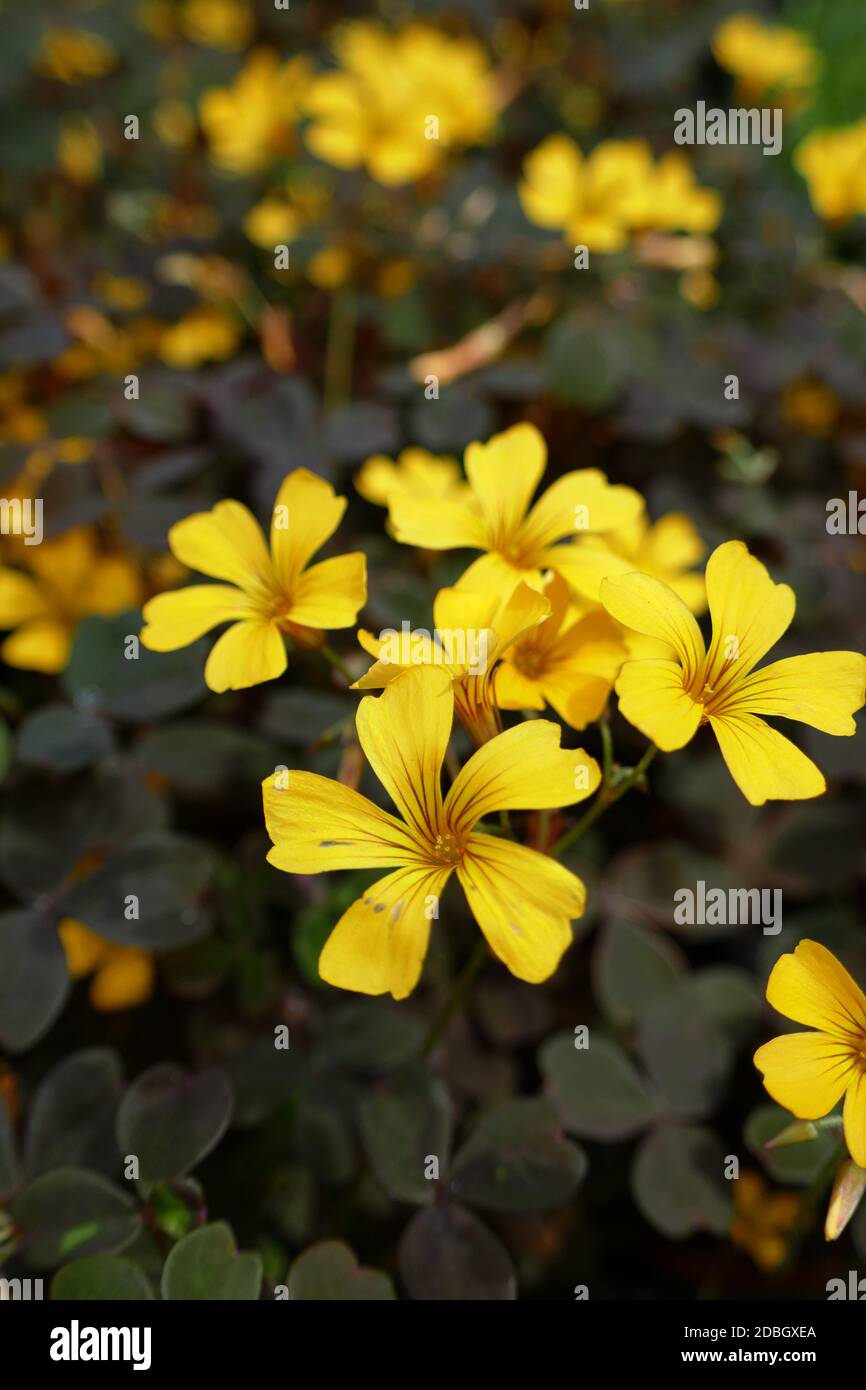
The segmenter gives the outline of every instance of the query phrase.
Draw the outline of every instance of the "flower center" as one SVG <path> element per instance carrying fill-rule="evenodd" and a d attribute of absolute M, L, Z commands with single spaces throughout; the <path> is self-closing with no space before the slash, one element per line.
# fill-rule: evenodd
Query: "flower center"
<path fill-rule="evenodd" d="M 452 865 L 458 863 L 463 856 L 465 847 L 461 839 L 450 831 L 437 833 L 432 850 L 434 858 L 440 863 Z"/>

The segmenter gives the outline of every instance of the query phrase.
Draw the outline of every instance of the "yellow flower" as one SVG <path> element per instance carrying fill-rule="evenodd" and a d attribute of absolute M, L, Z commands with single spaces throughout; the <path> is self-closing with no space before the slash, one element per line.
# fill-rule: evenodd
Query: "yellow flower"
<path fill-rule="evenodd" d="M 63 29 L 52 29 L 44 36 L 37 60 L 37 71 L 69 84 L 73 84 L 103 76 L 114 68 L 118 60 L 117 52 L 109 42 L 96 34 L 85 30 Z"/>
<path fill-rule="evenodd" d="M 144 606 L 141 642 L 152 651 L 171 651 L 187 646 L 219 624 L 231 623 L 211 650 L 204 671 L 206 684 L 215 692 L 245 688 L 280 676 L 287 667 L 284 635 L 305 646 L 321 644 L 321 630 L 351 627 L 366 598 L 365 556 L 360 553 L 339 555 L 308 567 L 309 560 L 336 531 L 346 506 L 346 498 L 337 497 L 329 483 L 304 469 L 296 469 L 284 479 L 276 499 L 270 528 L 270 551 L 257 520 L 243 504 L 230 500 L 220 502 L 208 512 L 193 514 L 171 527 L 168 538 L 173 554 L 182 564 L 226 583 L 198 585 L 156 596 Z"/>
<path fill-rule="evenodd" d="M 544 621 L 550 611 L 550 602 L 541 594 L 520 582 L 513 584 L 504 599 L 494 594 L 478 594 L 456 588 L 439 590 L 433 605 L 434 632 L 418 631 L 391 632 L 378 638 L 361 628 L 358 633 L 359 644 L 377 660 L 353 688 L 376 689 L 387 685 L 409 666 L 435 666 L 446 671 L 453 683 L 456 713 L 478 747 L 503 730 L 493 683 L 493 671 L 512 643 Z"/>
<path fill-rule="evenodd" d="M 335 245 L 324 248 L 311 257 L 306 267 L 306 274 L 311 283 L 322 289 L 334 290 L 347 281 L 352 268 L 352 256 L 347 248 Z"/>
<path fill-rule="evenodd" d="M 786 1237 L 796 1225 L 800 1209 L 800 1197 L 794 1192 L 776 1192 L 755 1172 L 747 1170 L 733 1183 L 735 1212 L 730 1232 L 731 1243 L 748 1252 L 758 1267 L 766 1272 L 776 1269 L 784 1262 L 788 1249 Z"/>
<path fill-rule="evenodd" d="M 421 498 L 400 494 L 390 497 L 389 512 L 393 533 L 399 541 L 438 550 L 467 547 L 487 552 L 469 566 L 458 587 L 500 595 L 522 579 L 532 587 L 541 588 L 543 570 L 555 569 L 578 591 L 596 600 L 601 577 L 622 564 L 603 550 L 582 550 L 576 546 L 555 544 L 567 535 L 609 532 L 630 522 L 642 510 L 643 500 L 632 488 L 609 484 L 601 470 L 588 469 L 571 472 L 556 480 L 529 509 L 531 501 L 547 465 L 546 444 L 539 431 L 528 422 L 514 426 L 486 442 L 469 444 L 464 457 L 471 494 L 468 498 Z"/>
<path fill-rule="evenodd" d="M 753 1061 L 763 1075 L 765 1088 L 773 1099 L 800 1119 L 818 1119 L 828 1114 L 844 1096 L 844 1135 L 850 1155 L 858 1166 L 866 1168 L 866 996 L 835 956 L 821 944 L 805 938 L 792 953 L 782 954 L 769 976 L 766 999 L 781 1014 L 816 1031 L 791 1033 L 775 1038 L 758 1049 Z"/>
<path fill-rule="evenodd" d="M 716 28 L 712 41 L 713 54 L 718 64 L 739 79 L 743 98 L 757 97 L 770 92 L 777 93 L 793 88 L 806 88 L 814 82 L 819 68 L 819 56 L 806 36 L 794 29 L 781 25 L 765 25 L 758 16 L 748 13 L 738 13 L 727 18 Z"/>
<path fill-rule="evenodd" d="M 833 391 L 822 382 L 806 377 L 789 384 L 784 390 L 782 400 L 782 413 L 786 424 L 807 434 L 821 437 L 829 434 L 837 422 L 839 414 L 839 404 Z"/>
<path fill-rule="evenodd" d="M 222 170 L 235 175 L 246 175 L 265 167 L 280 154 L 291 150 L 291 132 L 299 117 L 303 97 L 309 77 L 307 60 L 301 55 L 283 63 L 275 52 L 265 47 L 252 52 L 231 87 L 207 89 L 202 96 L 199 105 L 200 120 L 210 145 L 213 160 Z"/>
<path fill-rule="evenodd" d="M 654 229 L 709 233 L 715 228 L 721 214 L 721 202 L 716 191 L 699 187 L 686 157 L 680 152 L 667 154 L 655 165 L 649 145 L 643 140 L 603 140 L 586 158 L 573 140 L 560 134 L 547 137 L 524 161 L 524 180 L 518 188 L 525 215 L 536 224 L 551 229 L 562 229 L 570 242 L 604 254 L 624 248 L 632 231 Z"/>
<path fill-rule="evenodd" d="M 806 180 L 813 208 L 824 219 L 831 222 L 841 222 L 866 211 L 866 117 L 851 125 L 836 129 L 817 129 L 799 144 L 794 152 L 793 163 Z"/>
<path fill-rule="evenodd" d="M 339 919 L 319 958 L 320 977 L 333 985 L 367 994 L 406 998 L 418 981 L 443 889 L 455 870 L 474 916 L 492 950 L 517 978 L 536 984 L 552 975 L 572 938 L 570 922 L 584 913 L 585 886 L 572 872 L 539 852 L 477 830 L 483 816 L 499 810 L 556 808 L 587 798 L 600 783 L 599 767 L 581 750 L 561 750 L 559 727 L 545 720 L 528 721 L 484 744 L 461 769 L 443 801 L 439 778 L 452 727 L 454 701 L 450 679 L 444 671 L 420 668 L 404 672 L 379 698 L 366 697 L 359 706 L 356 723 L 364 753 L 401 815 L 394 816 L 342 784 L 302 770 L 273 775 L 263 785 L 265 820 L 273 845 L 267 860 L 280 870 L 302 874 L 344 869 L 393 869 L 369 888 Z"/>
<path fill-rule="evenodd" d="M 853 713 L 863 705 L 866 692 L 866 657 L 854 652 L 837 651 L 789 657 L 755 671 L 756 665 L 785 632 L 793 619 L 796 597 L 788 585 L 773 583 L 765 567 L 737 540 L 720 545 L 709 558 L 706 571 L 707 596 L 712 623 L 712 639 L 708 653 L 697 621 L 680 597 L 656 578 L 637 572 L 603 581 L 601 599 L 610 614 L 625 626 L 671 645 L 677 660 L 651 659 L 626 662 L 615 684 L 621 713 L 665 752 L 683 748 L 706 722 L 712 727 L 731 775 L 749 802 L 759 806 L 769 799 L 793 800 L 820 796 L 826 789 L 825 777 L 809 758 L 759 716 L 774 715 L 798 721 L 834 735 L 853 735 L 856 731 Z"/>
<path fill-rule="evenodd" d="M 198 44 L 228 51 L 242 50 L 248 43 L 253 31 L 253 16 L 247 0 L 185 0 L 181 13 L 181 24 L 186 37 Z"/>
<path fill-rule="evenodd" d="M 642 177 L 624 197 L 623 206 L 629 229 L 636 230 L 682 231 L 696 235 L 710 234 L 716 229 L 722 213 L 722 199 L 715 190 L 699 186 L 686 155 L 678 151 L 666 154 Z"/>
<path fill-rule="evenodd" d="M 317 157 L 343 170 L 364 166 L 373 178 L 387 187 L 418 179 L 438 167 L 445 150 L 476 143 L 486 138 L 495 117 L 496 103 L 491 71 L 484 51 L 471 39 L 451 37 L 430 26 L 415 22 L 392 34 L 375 22 L 359 21 L 346 24 L 338 31 L 334 46 L 339 68 L 312 80 L 305 106 L 313 121 L 305 133 L 306 143 Z"/>
<path fill-rule="evenodd" d="M 277 245 L 290 242 L 298 235 L 301 225 L 301 220 L 295 210 L 282 197 L 268 196 L 252 207 L 243 220 L 243 229 L 249 240 L 259 247 L 272 250 Z"/>
<path fill-rule="evenodd" d="M 611 691 L 615 677 L 628 655 L 617 625 L 601 610 L 585 612 L 571 602 L 566 582 L 554 573 L 543 591 L 551 606 L 550 615 L 538 625 L 523 632 L 504 651 L 494 677 L 496 702 L 501 709 L 544 709 L 548 703 L 564 721 L 576 729 L 582 729 L 601 715 Z"/>
<path fill-rule="evenodd" d="M 419 499 L 464 499 L 469 496 L 469 489 L 455 460 L 446 456 L 436 456 L 423 449 L 410 447 L 402 451 L 395 462 L 384 455 L 375 455 L 366 460 L 354 478 L 355 488 L 366 500 L 376 505 L 388 507 L 393 496 L 403 495 Z"/>
<path fill-rule="evenodd" d="M 91 1004 L 98 1012 L 115 1012 L 139 1006 L 147 1002 L 153 992 L 155 977 L 154 957 L 150 952 L 137 948 L 117 945 L 94 933 L 84 924 L 73 918 L 65 918 L 59 923 L 58 932 L 65 952 L 70 976 L 76 980 L 93 975 L 88 996 Z"/>
<path fill-rule="evenodd" d="M 135 311 L 143 307 L 150 297 L 150 288 L 147 281 L 138 277 L 116 275 L 108 271 L 100 271 L 94 275 L 91 285 L 92 292 L 113 309 L 123 312 Z"/>
<path fill-rule="evenodd" d="M 74 183 L 85 185 L 98 181 L 102 173 L 102 143 L 93 123 L 85 118 L 63 120 L 56 150 L 58 167 Z"/>
<path fill-rule="evenodd" d="M 206 361 L 225 360 L 233 355 L 243 332 L 241 324 L 235 316 L 215 305 L 199 305 L 173 325 L 165 329 L 160 337 L 159 354 L 164 362 L 178 369 L 188 369 L 197 367 Z"/>
<path fill-rule="evenodd" d="M 82 617 L 92 614 L 111 616 L 137 605 L 141 596 L 141 580 L 137 566 L 123 554 L 100 553 L 92 532 L 81 529 L 21 550 L 32 573 L 0 566 L 0 629 L 14 629 L 0 647 L 0 655 L 7 665 L 54 675 L 66 666 L 75 626 Z"/>

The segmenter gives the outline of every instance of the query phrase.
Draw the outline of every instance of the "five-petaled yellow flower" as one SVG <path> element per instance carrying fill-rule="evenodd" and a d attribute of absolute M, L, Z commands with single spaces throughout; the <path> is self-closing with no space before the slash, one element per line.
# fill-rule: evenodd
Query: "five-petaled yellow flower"
<path fill-rule="evenodd" d="M 846 1144 L 855 1163 L 866 1169 L 866 996 L 835 956 L 821 944 L 807 939 L 800 942 L 793 953 L 783 954 L 772 969 L 765 994 L 769 1003 L 782 1014 L 817 1031 L 784 1034 L 759 1047 L 753 1060 L 763 1075 L 765 1087 L 774 1100 L 801 1119 L 818 1119 L 828 1114 L 845 1096 L 843 1119 Z"/>
<path fill-rule="evenodd" d="M 389 500 L 389 516 L 397 540 L 431 549 L 471 548 L 487 552 L 471 564 L 459 582 L 460 588 L 502 594 L 521 578 L 533 588 L 542 588 L 544 570 L 555 569 L 573 588 L 597 600 L 600 578 L 622 564 L 605 550 L 583 551 L 578 546 L 556 544 L 568 536 L 611 531 L 628 523 L 642 510 L 643 500 L 633 488 L 609 484 L 604 473 L 596 469 L 575 470 L 558 479 L 530 506 L 547 464 L 546 443 L 535 425 L 520 423 L 482 443 L 469 444 L 464 457 L 471 494 L 466 500 L 417 498 L 398 493 Z"/>
<path fill-rule="evenodd" d="M 373 689 L 384 687 L 409 666 L 437 666 L 447 672 L 453 684 L 456 713 L 477 747 L 503 731 L 494 677 L 498 664 L 515 642 L 544 622 L 551 610 L 548 599 L 519 580 L 505 596 L 478 594 L 456 588 L 439 590 L 433 605 L 434 632 L 424 630 L 384 631 L 379 638 L 361 628 L 358 633 L 359 643 L 377 660 L 352 688 Z"/>
<path fill-rule="evenodd" d="M 207 513 L 197 513 L 175 524 L 169 531 L 169 544 L 175 557 L 189 567 L 226 583 L 200 585 L 158 595 L 144 606 L 141 642 L 151 650 L 165 652 L 185 647 L 219 624 L 232 623 L 215 644 L 205 666 L 205 681 L 214 692 L 244 688 L 281 676 L 287 665 L 284 637 L 305 648 L 322 645 L 322 630 L 352 627 L 366 598 L 366 562 L 361 552 L 335 556 L 308 567 L 311 558 L 337 529 L 346 507 L 346 498 L 336 496 L 330 484 L 303 468 L 286 476 L 275 502 L 270 531 L 270 551 L 257 520 L 244 505 L 234 500 L 221 501 Z"/>
<path fill-rule="evenodd" d="M 77 622 L 87 615 L 113 616 L 140 603 L 142 582 L 138 564 L 121 552 L 102 552 L 91 529 L 77 528 L 33 547 L 21 546 L 18 554 L 31 573 L 0 565 L 0 629 L 13 629 L 0 646 L 0 658 L 10 666 L 50 674 L 60 673 L 67 664 Z"/>
<path fill-rule="evenodd" d="M 502 661 L 494 673 L 496 703 L 502 709 L 543 710 L 548 703 L 565 722 L 578 730 L 601 717 L 615 678 L 628 654 L 618 626 L 603 610 L 584 611 L 571 601 L 566 583 L 559 575 L 552 574 L 543 591 L 550 604 L 550 616 L 523 631 L 502 652 Z"/>
<path fill-rule="evenodd" d="M 442 670 L 421 667 L 403 672 L 378 698 L 367 696 L 359 705 L 356 730 L 367 758 L 401 814 L 397 817 L 340 783 L 303 770 L 273 775 L 263 785 L 265 820 L 274 846 L 267 857 L 274 866 L 290 873 L 309 874 L 328 870 L 381 868 L 391 870 L 360 896 L 338 921 L 319 958 L 320 976 L 330 984 L 367 994 L 405 998 L 417 983 L 427 949 L 431 922 L 449 877 L 456 872 L 471 909 L 492 950 L 516 977 L 536 984 L 552 975 L 572 938 L 570 922 L 584 911 L 585 886 L 570 870 L 537 851 L 478 830 L 482 817 L 497 810 L 557 808 L 587 798 L 600 783 L 600 768 L 584 751 L 561 749 L 559 727 L 543 719 L 524 723 L 490 740 L 467 761 L 443 800 L 440 777 L 453 722 L 454 702 L 450 677 Z"/>
<path fill-rule="evenodd" d="M 756 670 L 756 665 L 785 632 L 793 619 L 796 599 L 789 585 L 773 583 L 765 567 L 737 540 L 720 545 L 709 558 L 706 571 L 707 596 L 712 623 L 712 639 L 708 652 L 697 621 L 681 598 L 656 578 L 637 572 L 604 580 L 601 587 L 602 600 L 609 613 L 625 626 L 671 645 L 677 658 L 627 661 L 615 683 L 622 714 L 665 752 L 683 748 L 705 722 L 712 726 L 730 773 L 750 803 L 760 805 L 769 799 L 793 800 L 819 796 L 827 789 L 824 777 L 815 764 L 790 741 L 763 721 L 762 715 L 782 716 L 839 736 L 857 732 L 853 716 L 866 699 L 866 657 L 854 652 L 838 651 L 788 657 Z"/>

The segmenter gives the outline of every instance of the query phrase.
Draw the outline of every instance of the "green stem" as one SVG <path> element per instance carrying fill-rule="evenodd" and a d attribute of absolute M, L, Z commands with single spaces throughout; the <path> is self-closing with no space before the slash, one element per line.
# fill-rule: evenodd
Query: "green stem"
<path fill-rule="evenodd" d="M 482 938 L 453 983 L 450 992 L 432 1022 L 422 1045 L 420 1055 L 425 1058 L 430 1054 L 489 956 L 486 941 Z"/>
<path fill-rule="evenodd" d="M 350 398 L 355 335 L 357 320 L 357 300 L 355 291 L 348 287 L 341 287 L 332 293 L 324 373 L 324 409 L 335 409 L 345 404 Z"/>
<path fill-rule="evenodd" d="M 612 735 L 607 714 L 605 712 L 599 721 L 599 728 L 602 742 L 603 754 L 603 779 L 606 784 L 610 782 L 612 777 L 614 764 Z"/>
<path fill-rule="evenodd" d="M 620 781 L 612 782 L 606 777 L 595 801 L 583 817 L 560 838 L 550 851 L 552 857 L 557 858 L 579 841 L 585 833 L 601 816 L 608 808 L 619 800 L 633 787 L 641 782 L 645 772 L 658 751 L 655 745 L 651 743 L 637 765 L 624 773 Z"/>
<path fill-rule="evenodd" d="M 329 645 L 325 644 L 319 650 L 321 654 L 330 664 L 335 669 L 344 677 L 349 685 L 352 685 L 355 679 L 353 674 L 342 659 Z"/>

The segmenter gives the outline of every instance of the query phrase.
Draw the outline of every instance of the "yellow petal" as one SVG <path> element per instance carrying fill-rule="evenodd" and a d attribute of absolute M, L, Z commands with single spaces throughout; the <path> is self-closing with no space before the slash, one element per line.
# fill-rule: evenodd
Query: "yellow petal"
<path fill-rule="evenodd" d="M 643 499 L 633 488 L 609 484 L 606 475 L 598 468 L 572 471 L 556 481 L 544 492 L 527 517 L 520 534 L 521 545 L 534 548 L 544 548 L 567 536 L 577 536 L 581 533 L 599 533 L 614 530 L 631 522 L 643 509 Z"/>
<path fill-rule="evenodd" d="M 529 709 L 544 710 L 545 699 L 540 690 L 538 683 L 524 674 L 507 660 L 497 667 L 494 677 L 496 702 L 499 708 L 508 710 Z"/>
<path fill-rule="evenodd" d="M 20 627 L 5 640 L 0 648 L 0 655 L 8 665 L 21 669 L 38 671 L 47 674 L 56 674 L 65 668 L 68 661 L 72 634 L 69 628 L 61 622 L 46 618 L 33 620 Z"/>
<path fill-rule="evenodd" d="M 666 585 L 654 577 L 637 572 L 622 577 L 605 579 L 601 587 L 601 601 L 608 612 L 626 627 L 666 643 L 676 651 L 682 664 L 685 685 L 690 687 L 695 682 L 703 666 L 705 651 L 703 639 L 696 619 L 679 597 Z"/>
<path fill-rule="evenodd" d="M 84 582 L 80 585 L 75 596 L 76 611 L 83 615 L 92 613 L 107 616 L 114 616 L 138 605 L 142 595 L 142 582 L 140 569 L 129 557 L 119 554 L 98 557 L 89 570 Z"/>
<path fill-rule="evenodd" d="M 206 683 L 210 689 L 218 693 L 231 689 L 243 689 L 280 676 L 286 670 L 287 660 L 283 638 L 274 624 L 255 617 L 234 623 L 216 642 L 206 662 L 204 674 Z"/>
<path fill-rule="evenodd" d="M 732 541 L 719 546 L 710 557 L 706 571 L 707 596 L 712 622 L 712 638 L 707 663 L 706 682 L 713 688 L 717 699 L 721 692 L 737 686 L 762 657 L 782 636 L 792 621 L 796 603 L 794 592 L 789 586 L 773 582 L 763 564 L 750 554 L 743 542 Z"/>
<path fill-rule="evenodd" d="M 499 601 L 504 593 L 510 593 L 518 582 L 523 582 L 540 593 L 544 587 L 542 570 L 537 566 L 525 568 L 513 563 L 494 550 L 480 556 L 468 566 L 458 581 L 456 589 L 496 597 Z"/>
<path fill-rule="evenodd" d="M 263 782 L 263 802 L 266 827 L 274 846 L 268 854 L 269 863 L 286 872 L 308 874 L 341 869 L 390 867 L 404 865 L 418 859 L 419 845 L 401 821 L 349 787 L 314 773 L 292 770 L 274 774 Z"/>
<path fill-rule="evenodd" d="M 319 958 L 319 972 L 322 979 L 337 987 L 371 995 L 391 994 L 397 1000 L 409 995 L 417 983 L 426 954 L 432 917 L 451 870 L 402 868 L 373 884 L 341 917 L 328 939 Z"/>
<path fill-rule="evenodd" d="M 427 842 L 434 839 L 441 821 L 441 769 L 453 722 L 454 697 L 450 678 L 440 667 L 409 667 L 387 686 L 380 697 L 367 696 L 360 702 L 356 722 L 360 744 L 374 771 L 407 822 Z"/>
<path fill-rule="evenodd" d="M 572 750 L 560 748 L 560 727 L 547 720 L 531 720 L 496 736 L 476 751 L 460 771 L 446 797 L 445 810 L 448 824 L 463 834 L 491 811 L 561 807 L 579 802 L 592 794 L 600 783 L 600 770 L 596 761 L 580 749 Z"/>
<path fill-rule="evenodd" d="M 866 1074 L 861 1068 L 852 1081 L 847 1093 L 844 1108 L 844 1135 L 849 1152 L 855 1163 L 861 1168 L 866 1168 Z"/>
<path fill-rule="evenodd" d="M 601 601 L 601 587 L 604 580 L 634 573 L 635 565 L 633 561 L 625 560 L 603 544 L 595 543 L 591 545 L 579 542 L 549 547 L 543 552 L 542 561 L 557 573 L 576 593 L 597 603 Z"/>
<path fill-rule="evenodd" d="M 670 752 L 684 747 L 696 733 L 704 712 L 703 706 L 692 698 L 685 689 L 682 669 L 676 662 L 656 659 L 625 662 L 615 682 L 621 714 L 664 752 Z"/>
<path fill-rule="evenodd" d="M 476 442 L 469 445 L 465 453 L 466 474 L 479 504 L 486 524 L 489 549 L 506 549 L 516 536 L 546 466 L 547 454 L 545 441 L 536 427 L 528 423 L 521 423 L 493 437 L 485 443 Z"/>
<path fill-rule="evenodd" d="M 841 651 L 801 655 L 781 660 L 752 673 L 739 683 L 724 705 L 724 713 L 745 711 L 761 715 L 777 715 L 808 724 L 826 733 L 837 735 L 852 735 L 857 731 L 853 713 L 862 707 L 866 698 L 866 657 L 857 653 Z"/>
<path fill-rule="evenodd" d="M 688 569 L 700 563 L 706 554 L 707 548 L 689 517 L 682 513 L 672 512 L 664 515 L 647 531 L 644 543 L 644 558 L 649 569 Z"/>
<path fill-rule="evenodd" d="M 291 589 L 294 581 L 312 557 L 338 528 L 347 504 L 346 498 L 337 496 L 330 483 L 304 468 L 299 468 L 290 473 L 281 484 L 274 506 L 270 534 L 271 553 L 278 577 L 285 589 Z"/>
<path fill-rule="evenodd" d="M 718 716 L 710 715 L 709 720 L 718 740 L 723 757 L 734 780 L 751 805 L 762 805 L 768 800 L 795 800 L 812 798 L 823 794 L 826 789 L 825 779 L 814 763 L 789 740 L 758 717 L 751 714 L 723 714 Z"/>
<path fill-rule="evenodd" d="M 109 943 L 77 919 L 67 917 L 62 919 L 58 925 L 58 932 L 66 957 L 67 967 L 72 978 L 76 980 L 90 974 L 107 954 L 109 949 Z"/>
<path fill-rule="evenodd" d="M 273 569 L 260 526 L 248 508 L 234 500 L 218 502 L 209 512 L 196 513 L 178 522 L 170 528 L 168 538 L 172 553 L 185 565 L 204 574 L 237 585 L 251 596 L 271 593 L 274 585 Z"/>
<path fill-rule="evenodd" d="M 763 1074 L 765 1088 L 773 1099 L 800 1119 L 815 1119 L 826 1115 L 838 1102 L 850 1081 L 853 1069 L 852 1054 L 835 1039 L 822 1033 L 809 1032 L 788 1034 L 775 1038 L 758 1049 L 754 1056 L 754 1064 Z"/>
<path fill-rule="evenodd" d="M 389 499 L 389 517 L 395 538 L 400 542 L 435 550 L 457 548 L 485 549 L 487 545 L 487 533 L 479 509 L 470 501 L 416 497 L 393 493 Z"/>
<path fill-rule="evenodd" d="M 101 1012 L 115 1012 L 139 1006 L 147 1002 L 153 992 L 155 977 L 155 967 L 152 955 L 145 950 L 112 946 L 104 964 L 98 968 L 90 987 L 89 998 L 93 1008 Z"/>
<path fill-rule="evenodd" d="M 585 905 L 585 888 L 581 880 L 554 860 L 534 850 L 476 832 L 470 836 L 464 857 L 458 867 L 458 876 L 472 912 L 492 950 L 516 977 L 534 984 L 551 977 L 572 940 L 571 920 L 582 915 Z"/>
<path fill-rule="evenodd" d="M 785 953 L 777 961 L 769 977 L 766 994 L 767 1000 L 778 1012 L 795 1021 L 819 1029 L 828 1034 L 854 1039 L 866 1033 L 866 997 L 840 961 L 823 945 L 808 938 L 800 941 L 793 953 Z"/>
<path fill-rule="evenodd" d="M 495 634 L 495 644 L 489 655 L 491 663 L 502 656 L 518 638 L 545 623 L 551 613 L 551 604 L 546 595 L 519 581 L 507 598 L 499 607 L 493 617 L 492 624 Z"/>
<path fill-rule="evenodd" d="M 303 571 L 294 583 L 291 595 L 291 602 L 286 615 L 290 621 L 304 626 L 321 629 L 334 629 L 354 626 L 359 609 L 366 602 L 366 558 L 363 553 L 354 552 L 325 560 Z"/>
<path fill-rule="evenodd" d="M 192 643 L 216 625 L 246 617 L 250 610 L 250 602 L 242 591 L 227 585 L 198 585 L 157 595 L 145 604 L 142 615 L 145 624 L 141 633 L 141 643 L 150 650 L 164 652 L 176 650 Z"/>
<path fill-rule="evenodd" d="M 546 700 L 563 720 L 576 730 L 581 730 L 599 718 L 603 711 L 613 685 L 610 679 L 581 672 L 570 672 L 566 666 L 558 670 L 546 673 L 541 682 L 541 689 Z"/>
<path fill-rule="evenodd" d="M 47 609 L 46 603 L 38 586 L 31 577 L 13 569 L 0 567 L 0 630 L 13 628 L 24 622 L 46 615 Z"/>

